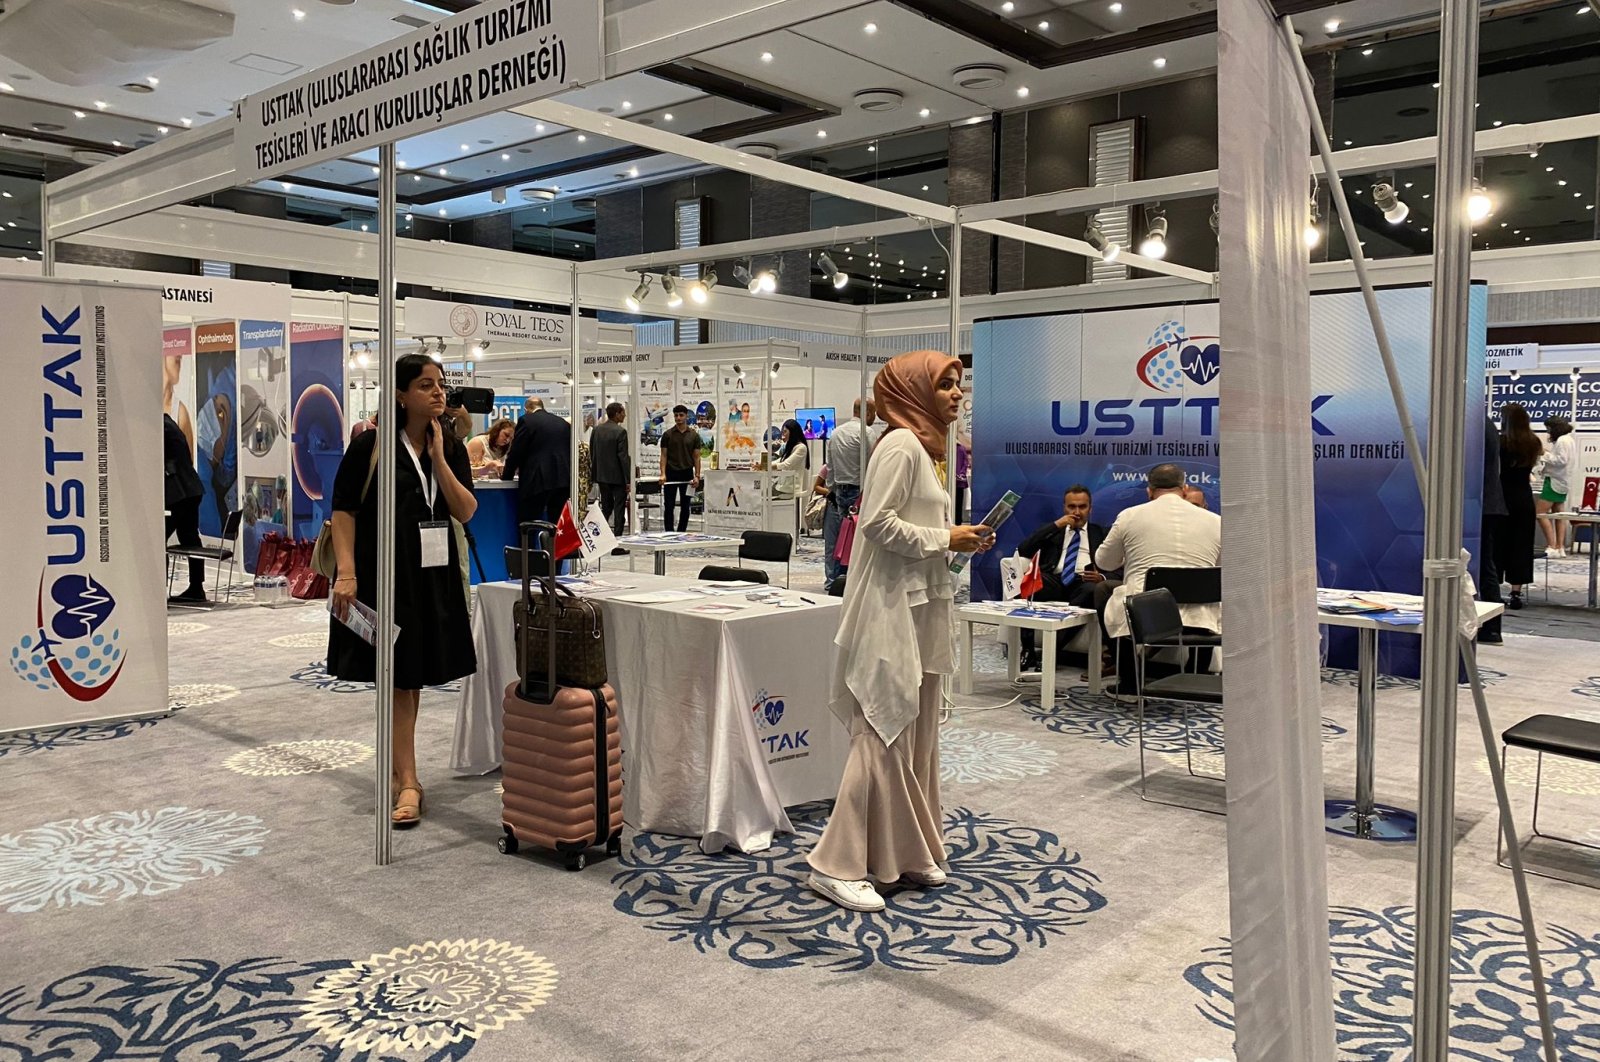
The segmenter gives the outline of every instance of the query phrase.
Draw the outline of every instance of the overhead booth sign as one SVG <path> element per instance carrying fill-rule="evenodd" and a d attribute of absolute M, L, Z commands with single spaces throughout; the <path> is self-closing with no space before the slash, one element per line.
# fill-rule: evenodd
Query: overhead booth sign
<path fill-rule="evenodd" d="M 167 657 L 163 563 L 163 478 L 160 409 L 162 377 L 154 352 L 162 342 L 160 292 L 128 286 L 43 280 L 0 281 L 0 317 L 11 323 L 10 382 L 17 412 L 3 420 L 6 453 L 19 472 L 0 521 L 11 577 L 0 583 L 0 634 L 12 675 L 0 681 L 0 732 L 49 728 L 163 712 L 167 703 Z"/>
<path fill-rule="evenodd" d="M 486 0 L 468 10 L 241 100 L 235 107 L 235 162 L 238 183 L 245 184 L 391 143 L 489 113 L 505 110 L 602 77 L 601 0 Z"/>

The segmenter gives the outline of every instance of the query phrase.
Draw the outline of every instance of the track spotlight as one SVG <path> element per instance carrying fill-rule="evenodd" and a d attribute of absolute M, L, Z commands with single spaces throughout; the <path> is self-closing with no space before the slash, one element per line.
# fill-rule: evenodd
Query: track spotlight
<path fill-rule="evenodd" d="M 702 277 L 690 285 L 689 292 L 690 298 L 697 304 L 703 305 L 707 302 L 710 292 L 716 287 L 718 280 L 714 268 L 708 266 L 703 270 Z"/>
<path fill-rule="evenodd" d="M 1120 254 L 1122 249 L 1120 245 L 1107 239 L 1102 230 L 1097 219 L 1091 219 L 1085 234 L 1085 239 L 1100 255 L 1103 261 L 1109 263 L 1115 261 Z"/>
<path fill-rule="evenodd" d="M 1157 206 L 1147 210 L 1147 234 L 1139 246 L 1139 254 L 1145 257 L 1159 260 L 1164 258 L 1167 252 L 1167 241 L 1168 222 L 1162 210 Z"/>
<path fill-rule="evenodd" d="M 818 268 L 831 283 L 836 290 L 842 289 L 848 284 L 849 278 L 847 274 L 840 270 L 828 255 L 824 252 L 819 255 L 817 261 Z"/>
<path fill-rule="evenodd" d="M 683 298 L 677 291 L 677 279 L 672 273 L 664 273 L 661 282 L 662 289 L 666 297 L 666 303 L 669 308 L 675 308 L 683 305 Z"/>
<path fill-rule="evenodd" d="M 741 380 L 741 381 L 745 379 L 745 371 L 737 364 L 733 364 L 732 370 L 737 379 Z"/>
<path fill-rule="evenodd" d="M 695 365 L 691 367 L 695 375 L 695 380 L 704 380 L 705 374 L 699 365 Z"/>
<path fill-rule="evenodd" d="M 736 282 L 746 287 L 750 294 L 757 294 L 759 290 L 759 285 L 752 276 L 751 269 L 747 263 L 735 263 L 733 270 L 733 275 Z"/>
<path fill-rule="evenodd" d="M 1400 224 L 1409 216 L 1409 208 L 1399 197 L 1390 181 L 1381 181 L 1371 187 L 1374 205 L 1381 210 L 1386 221 L 1392 224 Z"/>
<path fill-rule="evenodd" d="M 1570 374 L 1572 379 L 1576 381 L 1580 379 L 1582 374 L 1581 366 L 1574 366 L 1571 370 Z"/>
<path fill-rule="evenodd" d="M 444 337 L 437 337 L 436 354 L 442 357 L 445 354 L 447 345 Z"/>
<path fill-rule="evenodd" d="M 1316 200 L 1313 196 L 1309 201 L 1308 208 L 1308 218 L 1303 231 L 1303 238 L 1304 244 L 1308 251 L 1316 248 L 1320 244 L 1321 233 L 1317 223 L 1319 219 L 1319 212 Z"/>
<path fill-rule="evenodd" d="M 629 310 L 637 312 L 643 302 L 649 296 L 652 274 L 640 273 L 640 280 L 633 292 L 624 301 Z"/>
<path fill-rule="evenodd" d="M 1512 369 L 1510 372 L 1510 379 L 1514 382 L 1520 380 L 1520 370 L 1516 369 Z"/>
<path fill-rule="evenodd" d="M 1473 189 L 1469 197 L 1467 207 L 1469 219 L 1474 222 L 1482 221 L 1493 213 L 1494 203 L 1488 192 L 1478 183 L 1474 181 Z"/>
<path fill-rule="evenodd" d="M 563 374 L 564 383 L 569 386 L 573 383 L 573 376 L 569 371 Z"/>
<path fill-rule="evenodd" d="M 775 292 L 777 284 L 776 275 L 772 270 L 763 270 L 756 276 L 755 280 L 759 287 L 760 293 L 767 294 Z"/>
<path fill-rule="evenodd" d="M 1211 230 L 1215 236 L 1220 236 L 1220 200 L 1214 200 L 1208 221 Z"/>
<path fill-rule="evenodd" d="M 628 371 L 624 370 L 619 373 L 620 383 L 627 384 L 630 380 L 630 375 Z"/>
<path fill-rule="evenodd" d="M 778 362 L 774 362 L 771 367 L 770 372 L 770 376 L 775 379 L 777 377 L 780 367 Z M 1577 370 L 1574 368 L 1574 379 L 1577 375 Z"/>

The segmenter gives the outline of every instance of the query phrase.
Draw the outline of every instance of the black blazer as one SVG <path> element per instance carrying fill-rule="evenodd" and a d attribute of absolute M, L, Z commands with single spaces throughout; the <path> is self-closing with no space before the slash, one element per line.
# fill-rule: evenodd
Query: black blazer
<path fill-rule="evenodd" d="M 519 479 L 519 497 L 524 498 L 537 494 L 569 489 L 571 482 L 570 462 L 571 440 L 571 424 L 547 410 L 540 409 L 523 417 L 516 428 L 502 471 L 502 480 Z"/>
<path fill-rule="evenodd" d="M 187 439 L 170 415 L 164 414 L 163 424 L 164 478 L 165 507 L 170 510 L 183 501 L 203 496 L 203 485 L 195 468 Z"/>
<path fill-rule="evenodd" d="M 1040 568 L 1046 587 L 1058 590 L 1063 584 L 1056 570 L 1062 559 L 1062 553 L 1066 544 L 1066 529 L 1057 526 L 1052 522 L 1041 527 L 1028 536 L 1017 548 L 1017 555 L 1029 559 L 1037 552 L 1040 557 Z M 1080 549 L 1087 549 L 1091 564 L 1094 553 L 1106 536 L 1108 530 L 1102 525 L 1090 521 L 1087 526 L 1087 542 L 1080 545 Z"/>

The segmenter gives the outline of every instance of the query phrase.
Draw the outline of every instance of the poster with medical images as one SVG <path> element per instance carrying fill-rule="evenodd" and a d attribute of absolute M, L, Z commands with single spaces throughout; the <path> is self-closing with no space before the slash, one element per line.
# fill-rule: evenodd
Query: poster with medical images
<path fill-rule="evenodd" d="M 290 325 L 292 508 L 289 522 L 297 539 L 314 540 L 326 520 L 331 519 L 332 485 L 345 448 L 344 414 L 342 402 L 345 366 L 344 328 L 296 321 Z"/>
<path fill-rule="evenodd" d="M 764 525 L 764 509 L 762 489 L 762 473 L 750 471 L 731 471 L 719 470 L 705 473 L 704 493 L 705 528 L 707 532 L 736 536 L 746 530 L 762 530 Z"/>
<path fill-rule="evenodd" d="M 750 378 L 724 374 L 720 379 L 719 396 L 723 414 L 718 445 L 719 452 L 718 467 L 728 469 L 747 470 L 759 467 L 760 462 L 762 429 L 766 422 L 762 401 L 762 391 L 759 382 Z"/>
<path fill-rule="evenodd" d="M 189 326 L 164 328 L 162 333 L 163 379 L 162 399 L 164 413 L 172 417 L 185 437 L 192 463 L 196 444 L 193 328 Z"/>
<path fill-rule="evenodd" d="M 769 459 L 777 457 L 781 452 L 782 425 L 789 419 L 793 419 L 796 411 L 809 406 L 810 392 L 804 388 L 777 388 L 770 392 L 771 411 L 767 418 L 763 439 Z"/>
<path fill-rule="evenodd" d="M 215 545 L 220 538 L 229 512 L 237 508 L 239 502 L 237 339 L 236 321 L 200 324 L 195 328 L 196 434 L 196 466 L 203 488 L 199 522 L 202 536 L 209 536 Z"/>
<path fill-rule="evenodd" d="M 243 483 L 242 563 L 247 573 L 254 573 L 261 537 L 270 532 L 286 535 L 289 527 L 291 446 L 289 435 L 289 409 L 290 387 L 288 325 L 284 322 L 242 320 L 238 322 L 239 467 Z"/>
<path fill-rule="evenodd" d="M 716 448 L 719 413 L 717 402 L 717 382 L 714 377 L 688 370 L 678 372 L 676 383 L 677 402 L 687 407 L 689 411 L 689 422 L 700 434 L 702 460 L 708 464 Z"/>

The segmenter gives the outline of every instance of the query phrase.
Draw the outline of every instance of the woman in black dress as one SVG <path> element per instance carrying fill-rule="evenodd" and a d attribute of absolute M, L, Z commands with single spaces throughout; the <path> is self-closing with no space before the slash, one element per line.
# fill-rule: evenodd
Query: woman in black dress
<path fill-rule="evenodd" d="M 402 829 L 420 822 L 423 796 L 417 773 L 414 738 L 420 688 L 449 682 L 473 673 L 477 667 L 462 582 L 462 570 L 451 518 L 466 523 L 476 511 L 468 453 L 440 419 L 445 415 L 445 387 L 440 367 L 426 355 L 410 354 L 397 359 L 396 430 L 369 430 L 352 441 L 342 460 L 334 483 L 332 523 L 337 567 L 330 603 L 336 617 L 330 625 L 328 671 L 342 680 L 365 682 L 375 680 L 375 651 L 339 621 L 353 600 L 376 606 L 378 492 L 373 484 L 377 441 L 387 436 L 397 448 L 395 544 L 395 622 L 399 631 L 394 653 L 393 748 L 394 825 Z"/>
<path fill-rule="evenodd" d="M 1525 406 L 1510 402 L 1501 409 L 1502 424 L 1500 474 L 1505 503 L 1504 532 L 1496 541 L 1502 578 L 1513 587 L 1506 607 L 1515 610 L 1524 608 L 1523 587 L 1533 579 L 1533 554 L 1536 525 L 1536 516 L 1530 476 L 1543 448 L 1539 438 L 1533 433 Z"/>

